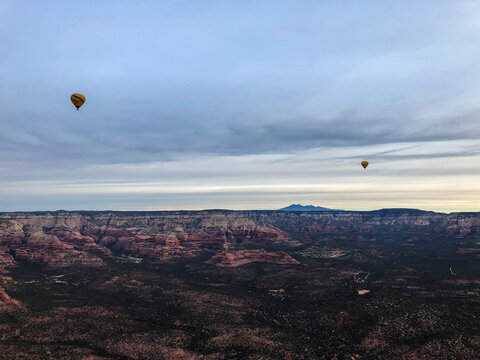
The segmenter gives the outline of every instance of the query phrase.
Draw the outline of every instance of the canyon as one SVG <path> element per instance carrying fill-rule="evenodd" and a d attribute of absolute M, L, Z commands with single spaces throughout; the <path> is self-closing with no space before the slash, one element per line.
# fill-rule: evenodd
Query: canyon
<path fill-rule="evenodd" d="M 289 234 L 298 234 L 392 232 L 419 232 L 449 234 L 459 236 L 475 235 L 480 229 L 480 213 L 461 213 L 445 214 L 404 209 L 390 209 L 366 212 L 329 211 L 321 212 L 253 211 L 143 212 L 131 213 L 109 212 L 0 213 L 0 265 L 11 266 L 15 260 L 44 263 L 50 266 L 65 266 L 73 264 L 102 264 L 102 258 L 111 256 L 112 250 L 126 254 L 162 261 L 196 256 L 203 252 L 214 254 L 221 252 L 228 253 L 230 248 L 236 249 L 240 244 L 249 245 L 274 244 L 294 247 L 302 244 Z M 262 258 L 255 253 L 254 257 Z"/>
<path fill-rule="evenodd" d="M 477 320 L 480 290 L 480 213 L 439 213 L 408 209 L 386 209 L 375 211 L 231 211 L 225 210 L 138 212 L 105 212 L 77 211 L 0 213 L 0 358 L 17 358 L 140 359 L 257 359 L 406 358 L 474 358 L 480 351 L 480 340 Z"/>

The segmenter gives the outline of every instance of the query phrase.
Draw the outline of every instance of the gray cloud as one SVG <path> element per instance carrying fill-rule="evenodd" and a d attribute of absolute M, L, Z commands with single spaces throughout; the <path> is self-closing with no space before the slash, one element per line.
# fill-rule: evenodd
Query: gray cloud
<path fill-rule="evenodd" d="M 8 50 L 0 59 L 0 187 L 15 181 L 28 181 L 41 194 L 43 181 L 56 181 L 65 189 L 87 181 L 92 186 L 110 183 L 170 182 L 184 185 L 186 193 L 192 187 L 220 181 L 232 186 L 252 178 L 266 184 L 281 181 L 289 185 L 341 181 L 352 174 L 350 168 L 365 156 L 377 164 L 376 187 L 394 183 L 388 176 L 403 177 L 407 183 L 426 176 L 453 175 L 475 176 L 480 170 L 471 163 L 479 154 L 474 142 L 480 139 L 479 66 L 480 5 L 466 1 L 431 3 L 380 1 L 365 3 L 317 3 L 308 1 L 245 3 L 146 2 L 139 4 L 85 1 L 80 10 L 73 4 L 55 2 L 27 3 L 5 0 L 0 5 L 0 47 Z M 77 91 L 87 95 L 87 104 L 77 113 L 67 97 Z M 462 165 L 453 171 L 437 162 L 443 159 L 457 159 Z M 0 195 L 0 201 L 11 204 L 21 197 L 21 188 L 14 195 Z M 65 202 L 88 208 L 88 200 L 64 196 Z M 233 196 L 215 199 L 221 203 L 236 203 Z M 320 161 L 331 166 L 318 170 Z M 228 169 L 229 163 L 239 169 Z"/>

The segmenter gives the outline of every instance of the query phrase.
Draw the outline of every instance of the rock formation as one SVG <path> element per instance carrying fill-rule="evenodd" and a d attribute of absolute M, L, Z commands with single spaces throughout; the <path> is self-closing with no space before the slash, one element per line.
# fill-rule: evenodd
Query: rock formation
<path fill-rule="evenodd" d="M 325 212 L 243 211 L 181 211 L 159 212 L 56 212 L 34 213 L 0 213 L 0 271 L 18 261 L 43 263 L 56 268 L 74 264 L 102 266 L 104 259 L 112 257 L 112 251 L 131 256 L 148 258 L 157 261 L 194 257 L 202 253 L 210 253 L 219 264 L 229 264 L 248 263 L 252 261 L 264 261 L 292 263 L 292 259 L 266 252 L 240 251 L 249 246 L 263 246 L 267 245 L 296 246 L 301 245 L 288 234 L 295 233 L 326 233 L 379 232 L 400 231 L 445 233 L 462 237 L 476 234 L 480 227 L 480 213 L 460 213 L 446 214 L 404 209 L 392 209 L 367 212 L 329 211 Z"/>

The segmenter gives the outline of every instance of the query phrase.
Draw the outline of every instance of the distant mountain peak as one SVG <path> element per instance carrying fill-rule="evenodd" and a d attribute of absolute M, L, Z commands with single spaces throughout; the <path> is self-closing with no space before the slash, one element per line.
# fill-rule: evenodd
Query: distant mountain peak
<path fill-rule="evenodd" d="M 342 211 L 340 210 L 327 208 L 319 206 L 308 205 L 296 204 L 292 204 L 288 206 L 280 209 L 278 210 L 283 211 Z"/>

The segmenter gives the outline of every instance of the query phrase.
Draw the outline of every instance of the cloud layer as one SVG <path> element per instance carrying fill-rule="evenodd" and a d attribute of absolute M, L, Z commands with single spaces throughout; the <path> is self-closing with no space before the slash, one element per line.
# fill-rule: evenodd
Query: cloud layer
<path fill-rule="evenodd" d="M 400 206 L 419 207 L 443 210 L 477 210 L 478 200 L 480 133 L 480 47 L 480 4 L 467 1 L 426 3 L 385 1 L 320 3 L 307 1 L 266 2 L 211 2 L 207 4 L 189 1 L 153 2 L 85 1 L 81 7 L 60 1 L 22 2 L 6 0 L 0 4 L 0 47 L 7 50 L 0 60 L 0 210 L 69 209 L 155 209 L 228 207 L 233 208 L 275 208 L 295 201 L 336 207 L 363 209 Z M 83 92 L 88 101 L 78 113 L 69 102 L 70 93 Z M 358 163 L 366 158 L 372 163 L 367 172 L 362 172 Z"/>

